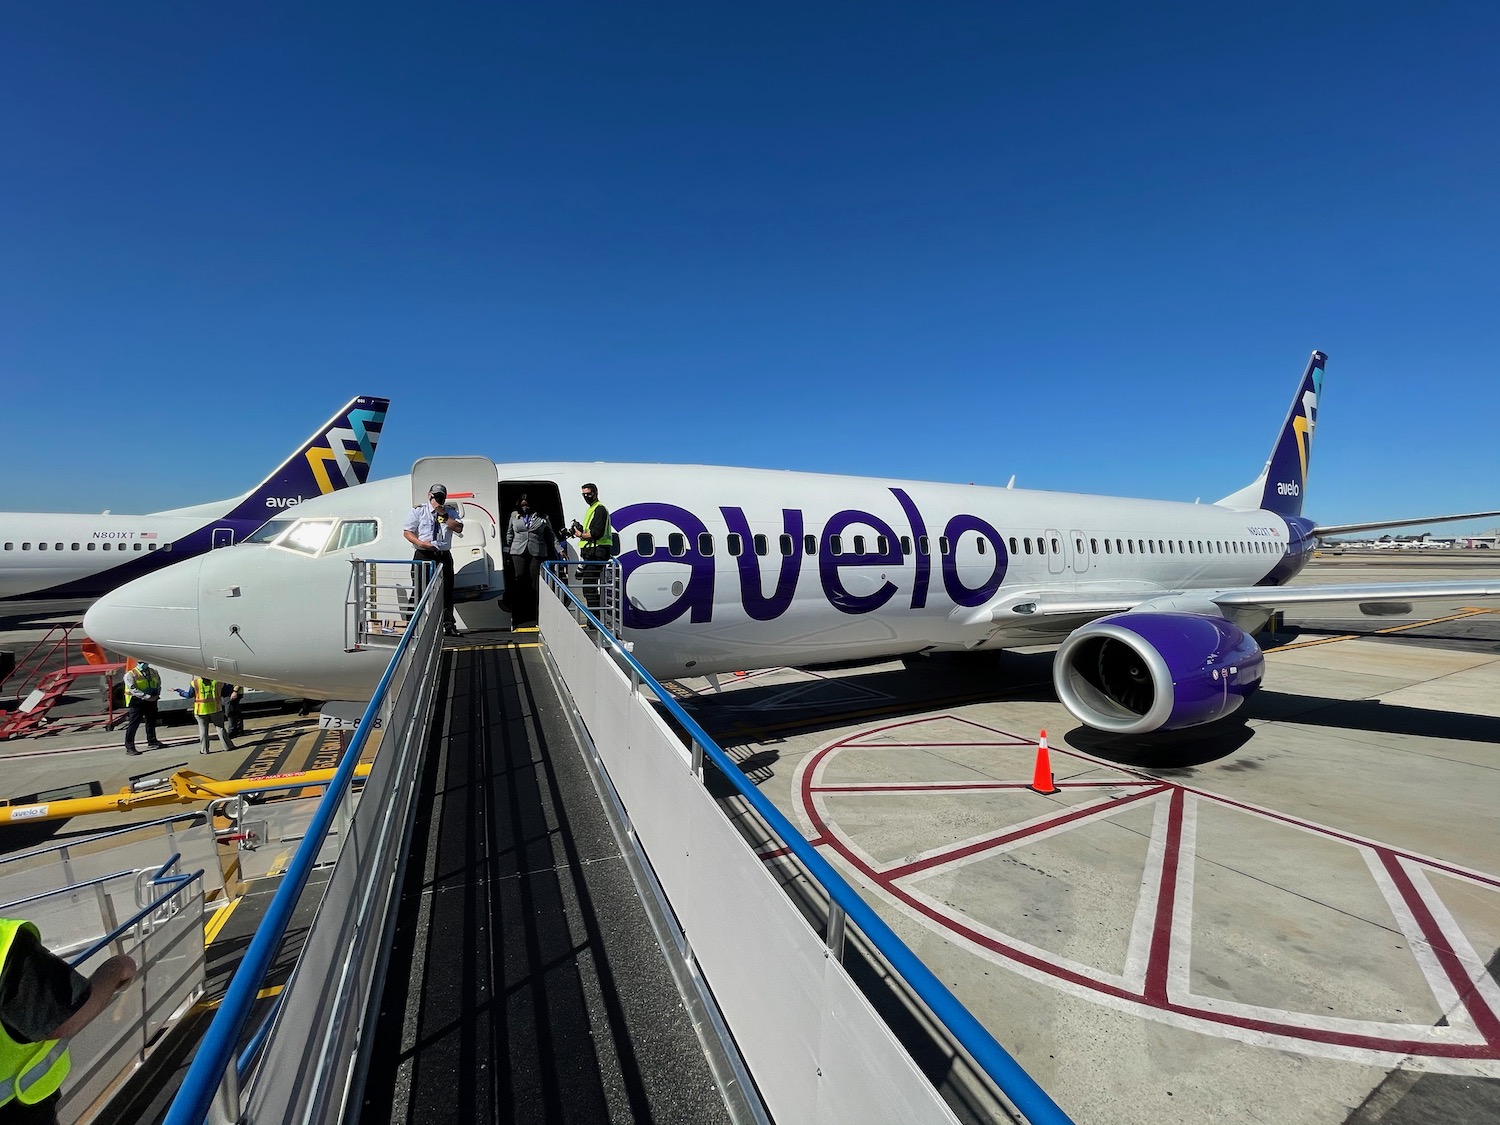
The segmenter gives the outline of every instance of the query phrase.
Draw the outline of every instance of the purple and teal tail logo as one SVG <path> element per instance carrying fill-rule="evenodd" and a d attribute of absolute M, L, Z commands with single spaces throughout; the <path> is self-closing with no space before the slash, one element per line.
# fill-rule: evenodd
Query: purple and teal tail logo
<path fill-rule="evenodd" d="M 367 482 L 389 404 L 386 398 L 362 396 L 352 399 L 269 476 L 237 504 L 225 518 L 264 521 L 279 510 L 289 509 L 308 499 Z"/>
<path fill-rule="evenodd" d="M 388 400 L 380 399 L 374 400 L 358 399 L 371 405 L 346 410 L 344 418 L 348 425 L 330 427 L 323 436 L 323 444 L 308 446 L 304 456 L 322 495 L 344 488 L 366 483 L 388 404 Z M 338 472 L 338 481 L 331 475 L 330 468 Z"/>

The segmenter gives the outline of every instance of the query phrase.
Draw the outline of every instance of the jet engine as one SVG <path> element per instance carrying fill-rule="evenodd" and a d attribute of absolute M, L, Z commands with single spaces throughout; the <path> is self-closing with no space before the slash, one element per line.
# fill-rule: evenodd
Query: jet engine
<path fill-rule="evenodd" d="M 1182 729 L 1208 723 L 1230 714 L 1260 685 L 1264 672 L 1264 655 L 1254 640 L 1235 624 L 1219 616 L 1185 612 L 1130 611 L 1098 619 L 1074 631 L 1055 654 L 1054 682 L 1059 698 L 1073 715 L 1091 727 L 1114 733 L 1129 734 Z"/>

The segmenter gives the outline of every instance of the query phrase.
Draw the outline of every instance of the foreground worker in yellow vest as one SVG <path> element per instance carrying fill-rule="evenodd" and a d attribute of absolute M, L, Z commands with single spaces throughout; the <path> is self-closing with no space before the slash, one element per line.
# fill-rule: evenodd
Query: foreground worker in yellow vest
<path fill-rule="evenodd" d="M 221 743 L 226 750 L 232 751 L 236 749 L 226 729 L 225 720 L 221 699 L 222 686 L 219 681 L 194 675 L 188 689 L 176 689 L 180 697 L 193 699 L 193 709 L 199 732 L 201 754 L 209 754 L 209 725 L 215 726 Z"/>
<path fill-rule="evenodd" d="M 107 959 L 88 980 L 42 945 L 37 927 L 27 921 L 0 918 L 0 1120 L 7 1125 L 56 1125 L 60 1087 L 71 1067 L 66 1042 L 104 1011 L 116 993 L 136 976 L 136 964 L 124 954 Z"/>

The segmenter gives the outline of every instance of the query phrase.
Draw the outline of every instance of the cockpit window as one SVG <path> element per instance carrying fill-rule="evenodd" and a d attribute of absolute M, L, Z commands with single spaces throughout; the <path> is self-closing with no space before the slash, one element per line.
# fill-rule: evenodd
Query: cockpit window
<path fill-rule="evenodd" d="M 317 555 L 328 542 L 336 522 L 331 519 L 305 519 L 295 521 L 290 529 L 275 545 L 309 555 Z"/>
<path fill-rule="evenodd" d="M 375 541 L 378 536 L 378 528 L 377 521 L 370 519 L 344 520 L 339 524 L 337 537 L 330 550 L 344 550 Z"/>
<path fill-rule="evenodd" d="M 269 521 L 242 541 L 247 544 L 259 544 L 270 543 L 289 529 L 295 521 L 288 519 L 278 519 Z"/>

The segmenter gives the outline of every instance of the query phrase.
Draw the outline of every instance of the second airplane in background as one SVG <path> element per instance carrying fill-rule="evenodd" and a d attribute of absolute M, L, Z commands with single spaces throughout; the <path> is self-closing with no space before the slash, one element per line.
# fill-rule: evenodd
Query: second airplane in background
<path fill-rule="evenodd" d="M 61 606 L 92 600 L 138 577 L 200 553 L 246 540 L 270 519 L 307 500 L 366 482 L 389 404 L 386 398 L 363 396 L 353 398 L 255 488 L 240 497 L 142 515 L 0 512 L 0 614 L 41 604 Z"/>

